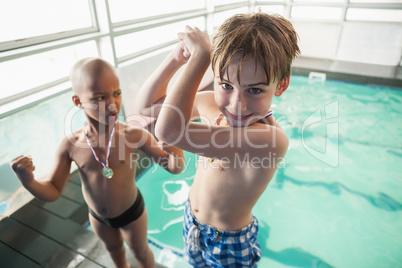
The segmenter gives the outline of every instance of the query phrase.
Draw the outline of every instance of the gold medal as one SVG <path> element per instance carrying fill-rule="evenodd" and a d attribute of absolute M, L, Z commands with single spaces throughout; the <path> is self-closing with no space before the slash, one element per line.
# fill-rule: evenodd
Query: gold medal
<path fill-rule="evenodd" d="M 113 170 L 110 167 L 106 166 L 105 166 L 102 171 L 103 174 L 106 178 L 111 179 L 114 174 Z"/>
<path fill-rule="evenodd" d="M 97 161 L 102 165 L 103 169 L 102 168 L 102 173 L 106 178 L 110 179 L 112 178 L 114 174 L 113 170 L 109 167 L 108 160 L 110 155 L 112 143 L 113 136 L 115 132 L 115 128 L 117 123 L 117 120 L 116 120 L 111 132 L 109 141 L 108 148 L 106 156 L 106 160 L 105 163 L 101 162 L 99 159 L 99 158 L 96 153 L 92 147 L 88 136 L 85 129 L 85 124 L 83 127 L 83 131 L 84 131 L 87 143 L 96 161 Z"/>

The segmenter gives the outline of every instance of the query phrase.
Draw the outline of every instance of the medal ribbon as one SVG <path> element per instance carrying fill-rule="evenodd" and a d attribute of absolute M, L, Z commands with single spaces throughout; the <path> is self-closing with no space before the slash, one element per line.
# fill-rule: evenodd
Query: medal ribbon
<path fill-rule="evenodd" d="M 110 136 L 107 153 L 105 165 L 103 162 L 99 160 L 99 158 L 94 150 L 91 145 L 89 138 L 85 129 L 86 122 L 83 127 L 87 143 L 88 144 L 95 159 L 96 160 L 103 166 L 101 167 L 108 167 L 108 159 L 110 155 L 112 142 L 112 139 L 115 132 L 115 127 L 117 123 L 118 120 L 116 120 L 114 125 L 110 134 Z"/>
<path fill-rule="evenodd" d="M 267 114 L 265 114 L 267 115 L 262 118 L 258 120 L 261 120 L 267 118 L 273 114 L 272 110 L 269 110 Z"/>
<path fill-rule="evenodd" d="M 273 114 L 273 111 L 271 110 L 269 110 L 266 115 L 258 120 L 258 121 L 263 119 L 267 118 Z M 224 114 L 220 113 L 216 118 L 214 123 L 216 124 L 214 125 L 218 125 L 218 122 L 220 122 L 221 116 Z"/>

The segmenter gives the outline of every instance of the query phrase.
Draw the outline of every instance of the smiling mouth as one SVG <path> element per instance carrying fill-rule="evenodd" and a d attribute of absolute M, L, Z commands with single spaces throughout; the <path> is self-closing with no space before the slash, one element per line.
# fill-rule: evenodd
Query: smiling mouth
<path fill-rule="evenodd" d="M 246 115 L 235 115 L 231 113 L 228 110 L 227 112 L 228 114 L 230 118 L 231 118 L 238 121 L 242 121 L 246 120 L 252 116 L 252 114 Z"/>

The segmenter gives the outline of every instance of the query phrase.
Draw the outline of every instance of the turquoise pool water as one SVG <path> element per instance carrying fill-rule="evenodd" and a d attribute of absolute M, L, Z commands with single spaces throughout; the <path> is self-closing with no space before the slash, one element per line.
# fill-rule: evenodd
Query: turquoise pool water
<path fill-rule="evenodd" d="M 291 141 L 284 161 L 257 204 L 253 211 L 260 223 L 259 241 L 263 252 L 259 267 L 402 267 L 402 89 L 354 84 L 337 81 L 311 82 L 305 76 L 292 76 L 290 87 L 280 98 L 275 98 L 273 105 L 274 114 Z M 180 256 L 183 248 L 182 229 L 184 203 L 193 180 L 196 159 L 194 155 L 187 153 L 188 167 L 181 175 L 172 175 L 155 166 L 151 166 L 138 180 L 138 185 L 144 196 L 149 215 L 149 237 L 157 261 L 169 267 L 188 267 Z"/>

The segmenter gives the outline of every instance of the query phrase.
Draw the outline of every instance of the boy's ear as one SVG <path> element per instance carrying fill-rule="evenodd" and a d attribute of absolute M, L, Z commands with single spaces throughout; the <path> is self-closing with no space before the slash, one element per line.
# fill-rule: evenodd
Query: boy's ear
<path fill-rule="evenodd" d="M 74 105 L 78 107 L 78 108 L 82 108 L 82 104 L 79 97 L 75 95 L 73 96 L 72 97 L 72 98 Z"/>
<path fill-rule="evenodd" d="M 286 89 L 288 88 L 290 80 L 290 76 L 288 76 L 279 83 L 275 91 L 274 95 L 277 97 L 281 96 Z"/>

